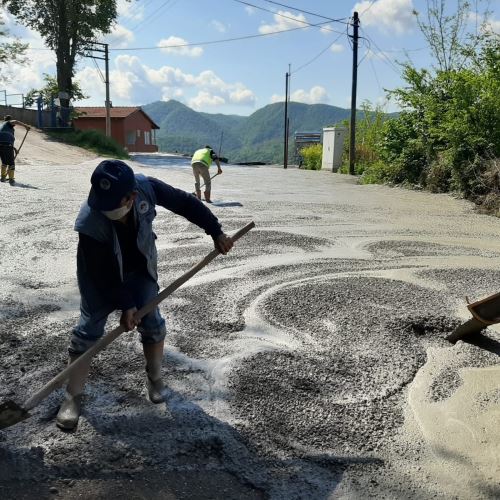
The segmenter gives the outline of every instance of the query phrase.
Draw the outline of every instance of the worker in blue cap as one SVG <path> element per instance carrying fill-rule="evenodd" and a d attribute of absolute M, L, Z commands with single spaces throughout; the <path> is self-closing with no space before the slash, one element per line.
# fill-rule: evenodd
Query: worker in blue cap
<path fill-rule="evenodd" d="M 128 332 L 136 327 L 140 333 L 146 364 L 148 398 L 154 403 L 162 402 L 164 385 L 161 372 L 166 326 L 158 308 L 145 316 L 138 322 L 135 317 L 135 312 L 158 295 L 156 236 L 152 228 L 157 204 L 183 217 L 201 228 L 213 238 L 215 248 L 225 255 L 232 247 L 232 239 L 222 232 L 219 221 L 206 206 L 193 195 L 173 187 L 155 178 L 135 174 L 127 164 L 119 160 L 103 160 L 91 175 L 91 188 L 87 201 L 82 205 L 75 224 L 79 238 L 77 254 L 77 277 L 81 298 L 79 323 L 73 329 L 69 349 L 70 363 L 74 361 L 103 335 L 107 316 L 116 309 L 122 312 L 120 322 Z M 91 362 L 83 365 L 69 377 L 65 399 L 59 411 L 56 422 L 59 427 L 66 430 L 74 429 L 79 420 L 83 390 Z"/>

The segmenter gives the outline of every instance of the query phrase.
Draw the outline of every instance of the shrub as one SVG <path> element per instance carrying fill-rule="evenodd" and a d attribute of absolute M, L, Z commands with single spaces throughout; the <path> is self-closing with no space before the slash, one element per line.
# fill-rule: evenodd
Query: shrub
<path fill-rule="evenodd" d="M 401 168 L 398 164 L 393 164 L 381 161 L 378 161 L 366 167 L 361 178 L 361 184 L 395 183 L 400 182 L 401 176 Z"/>
<path fill-rule="evenodd" d="M 70 132 L 49 132 L 49 135 L 58 141 L 78 146 L 92 151 L 100 155 L 124 159 L 129 158 L 128 154 L 121 145 L 112 138 L 106 136 L 101 132 L 97 130 L 75 130 Z"/>
<path fill-rule="evenodd" d="M 449 191 L 452 183 L 453 171 L 449 157 L 450 156 L 445 153 L 439 155 L 431 164 L 425 175 L 425 187 L 430 191 L 436 193 L 444 193 Z"/>
<path fill-rule="evenodd" d="M 314 170 L 320 170 L 322 165 L 322 144 L 316 144 L 301 149 L 301 155 L 303 158 L 303 165 L 305 169 Z"/>

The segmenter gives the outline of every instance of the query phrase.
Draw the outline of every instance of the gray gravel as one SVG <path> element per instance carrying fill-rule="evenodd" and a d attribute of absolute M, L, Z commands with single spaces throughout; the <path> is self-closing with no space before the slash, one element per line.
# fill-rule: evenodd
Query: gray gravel
<path fill-rule="evenodd" d="M 454 463 L 452 441 L 444 438 L 438 444 L 448 453 L 430 467 L 426 459 L 436 448 L 413 421 L 408 397 L 417 377 L 443 352 L 443 363 L 426 383 L 423 404 L 446 406 L 463 386 L 466 371 L 498 366 L 498 330 L 488 328 L 482 342 L 450 344 L 443 339 L 461 322 L 456 312 L 466 293 L 477 297 L 498 291 L 500 252 L 496 240 L 500 224 L 496 219 L 475 215 L 467 203 L 447 197 L 374 186 L 357 186 L 352 178 L 319 172 L 235 167 L 217 181 L 217 198 L 239 200 L 243 207 L 211 207 L 229 233 L 253 219 L 258 226 L 226 257 L 220 257 L 161 306 L 170 328 L 164 366 L 169 395 L 165 405 L 151 405 L 145 398 L 144 364 L 136 333 L 126 333 L 95 360 L 86 393 L 83 417 L 76 433 L 62 433 L 53 424 L 63 390 L 53 393 L 25 422 L 0 433 L 0 498 L 116 498 L 119 491 L 122 498 L 271 498 L 275 499 L 344 498 L 496 498 L 497 475 L 479 460 L 483 450 L 471 450 L 470 462 Z M 79 203 L 85 196 L 92 165 L 88 163 L 49 187 L 45 180 L 60 167 L 40 167 L 22 172 L 27 182 L 42 189 L 26 192 L 2 187 L 3 215 L 13 223 L 2 226 L 0 354 L 0 400 L 13 399 L 19 402 L 65 366 L 68 335 L 78 316 L 78 296 L 74 274 L 76 239 L 71 227 Z M 211 240 L 190 223 L 160 209 L 157 221 L 161 285 L 165 286 L 211 250 Z M 468 404 L 480 416 L 499 402 L 500 394 L 478 388 Z M 144 171 L 191 191 L 191 175 L 180 169 Z M 441 466 L 453 466 L 456 483 L 444 481 Z M 488 434 L 483 445 L 490 453 L 496 437 Z M 259 190 L 246 190 L 258 180 Z M 110 318 L 109 327 L 116 325 L 117 315 Z M 474 472 L 481 480 L 467 482 Z"/>

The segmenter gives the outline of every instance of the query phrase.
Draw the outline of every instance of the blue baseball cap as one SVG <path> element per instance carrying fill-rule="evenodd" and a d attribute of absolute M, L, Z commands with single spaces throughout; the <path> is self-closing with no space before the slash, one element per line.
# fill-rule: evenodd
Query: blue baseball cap
<path fill-rule="evenodd" d="M 88 198 L 88 203 L 91 208 L 102 211 L 106 211 L 113 210 L 119 207 L 121 200 L 136 188 L 136 181 L 134 172 L 127 164 L 119 160 L 103 160 L 95 169 L 91 177 L 91 189 Z"/>

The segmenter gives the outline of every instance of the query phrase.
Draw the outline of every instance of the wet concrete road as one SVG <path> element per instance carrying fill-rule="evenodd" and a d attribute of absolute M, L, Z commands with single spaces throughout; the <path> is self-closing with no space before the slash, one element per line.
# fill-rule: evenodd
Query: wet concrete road
<path fill-rule="evenodd" d="M 164 366 L 169 389 L 166 405 L 152 406 L 145 398 L 143 361 L 136 333 L 127 333 L 95 360 L 87 390 L 84 415 L 76 433 L 62 433 L 53 425 L 62 391 L 50 396 L 27 422 L 0 433 L 0 496 L 84 498 L 292 498 L 496 498 L 499 494 L 500 336 L 494 328 L 474 341 L 452 346 L 443 339 L 466 315 L 464 295 L 474 299 L 499 291 L 500 220 L 474 213 L 469 203 L 446 196 L 377 186 L 358 186 L 351 177 L 290 169 L 227 166 L 213 184 L 213 200 L 240 202 L 243 206 L 211 207 L 229 233 L 253 219 L 258 226 L 227 256 L 218 258 L 161 306 L 170 327 Z M 8 223 L 1 226 L 0 252 L 2 304 L 0 330 L 0 399 L 20 400 L 64 367 L 67 336 L 78 315 L 73 220 L 87 192 L 94 161 L 77 167 L 32 165 L 21 173 L 27 187 L 1 186 L 1 211 Z M 185 220 L 160 208 L 156 222 L 161 286 L 165 286 L 211 250 L 211 239 Z M 190 192 L 193 181 L 189 168 L 136 168 Z"/>

